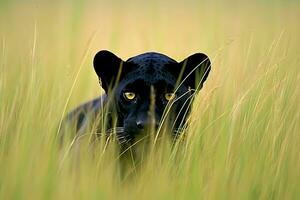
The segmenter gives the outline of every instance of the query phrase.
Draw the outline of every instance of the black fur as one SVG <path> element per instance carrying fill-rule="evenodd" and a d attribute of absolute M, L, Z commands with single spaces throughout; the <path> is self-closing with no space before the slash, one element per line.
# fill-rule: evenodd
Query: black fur
<path fill-rule="evenodd" d="M 102 124 L 108 134 L 113 127 L 120 127 L 116 131 L 117 137 L 121 143 L 131 141 L 140 134 L 145 132 L 145 129 L 152 126 L 157 129 L 162 118 L 165 109 L 168 104 L 164 94 L 176 92 L 176 97 L 172 101 L 170 112 L 168 112 L 167 122 L 172 132 L 176 135 L 185 122 L 192 98 L 195 92 L 201 89 L 210 71 L 211 65 L 209 58 L 205 54 L 197 53 L 188 57 L 181 62 L 177 62 L 173 59 L 163 54 L 152 52 L 146 53 L 130 58 L 126 61 L 124 61 L 109 51 L 104 50 L 97 53 L 94 59 L 94 68 L 99 78 L 100 83 L 107 94 L 88 102 L 78 107 L 67 116 L 67 123 L 76 122 L 75 132 L 84 132 L 88 126 L 94 125 L 98 128 Z M 124 92 L 134 92 L 136 95 L 135 100 L 129 101 L 124 98 Z M 101 111 L 103 111 L 107 121 L 101 121 Z M 148 111 L 152 109 L 152 113 Z"/>

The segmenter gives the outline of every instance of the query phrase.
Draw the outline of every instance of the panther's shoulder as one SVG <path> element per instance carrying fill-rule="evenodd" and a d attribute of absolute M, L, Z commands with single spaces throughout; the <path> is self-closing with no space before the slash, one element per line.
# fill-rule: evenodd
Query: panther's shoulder
<path fill-rule="evenodd" d="M 65 126 L 69 126 L 76 127 L 76 132 L 80 132 L 80 130 L 85 128 L 89 122 L 89 120 L 93 120 L 94 116 L 95 118 L 101 109 L 106 103 L 107 99 L 107 95 L 105 94 L 101 96 L 84 103 L 80 105 L 67 114 L 62 123 L 62 128 L 63 130 Z"/>

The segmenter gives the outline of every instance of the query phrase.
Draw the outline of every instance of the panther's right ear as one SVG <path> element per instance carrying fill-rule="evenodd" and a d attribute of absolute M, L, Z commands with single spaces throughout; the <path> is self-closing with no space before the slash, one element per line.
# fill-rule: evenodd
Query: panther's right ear
<path fill-rule="evenodd" d="M 117 82 L 121 74 L 123 66 L 124 61 L 109 51 L 105 50 L 100 50 L 95 56 L 93 62 L 94 67 L 95 71 L 97 74 L 102 87 L 105 91 L 107 93 L 111 86 L 112 87 Z"/>

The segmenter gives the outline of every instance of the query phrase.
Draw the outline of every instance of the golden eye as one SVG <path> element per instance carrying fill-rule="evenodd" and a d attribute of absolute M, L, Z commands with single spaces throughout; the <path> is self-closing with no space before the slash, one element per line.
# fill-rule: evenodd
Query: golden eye
<path fill-rule="evenodd" d="M 124 92 L 123 95 L 126 100 L 133 100 L 135 97 L 136 96 L 135 93 L 131 92 Z"/>
<path fill-rule="evenodd" d="M 165 99 L 168 101 L 173 100 L 176 96 L 176 94 L 172 93 L 166 93 L 165 95 Z"/>

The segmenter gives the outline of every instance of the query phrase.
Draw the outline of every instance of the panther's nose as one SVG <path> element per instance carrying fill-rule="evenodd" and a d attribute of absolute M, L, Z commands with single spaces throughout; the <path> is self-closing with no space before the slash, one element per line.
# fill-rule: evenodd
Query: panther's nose
<path fill-rule="evenodd" d="M 139 129 L 143 129 L 144 127 L 144 123 L 140 120 L 136 122 L 136 124 Z"/>
<path fill-rule="evenodd" d="M 136 126 L 140 129 L 142 130 L 146 128 L 148 128 L 152 126 L 153 128 L 153 126 L 157 129 L 159 124 L 157 124 L 159 123 L 153 120 L 151 123 L 150 120 L 137 120 L 136 122 Z"/>

